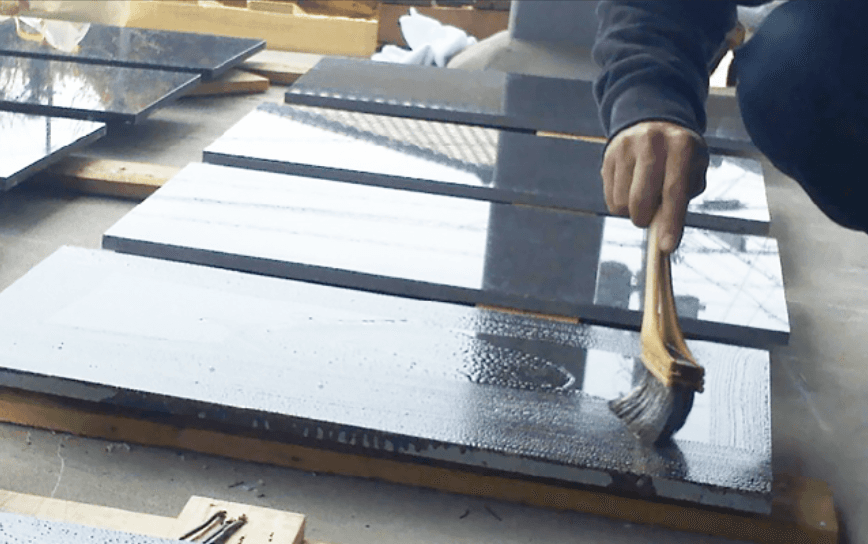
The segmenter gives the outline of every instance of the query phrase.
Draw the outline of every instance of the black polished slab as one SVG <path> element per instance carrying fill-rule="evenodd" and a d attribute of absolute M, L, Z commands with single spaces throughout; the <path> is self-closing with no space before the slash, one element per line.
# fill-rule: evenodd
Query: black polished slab
<path fill-rule="evenodd" d="M 0 511 L 0 541 L 4 544 L 166 544 L 183 542 L 179 540 L 165 539 L 102 528 L 93 527 L 58 521 L 44 520 Z"/>
<path fill-rule="evenodd" d="M 324 58 L 290 87 L 285 96 L 287 103 L 343 109 L 371 113 L 468 124 L 525 131 L 549 131 L 604 137 L 592 91 L 592 82 L 506 73 L 493 70 L 469 71 L 336 58 Z M 711 149 L 729 152 L 745 152 L 754 149 L 744 128 L 734 101 L 720 99 L 709 117 L 706 139 Z"/>
<path fill-rule="evenodd" d="M 771 442 L 768 352 L 691 340 L 690 349 L 707 368 L 706 387 L 672 446 L 645 449 L 609 411 L 606 402 L 631 388 L 639 350 L 638 333 L 558 322 L 463 306 L 406 299 L 100 251 L 63 248 L 0 294 L 0 384 L 20 390 L 56 395 L 113 413 L 330 450 L 410 462 L 510 474 L 566 485 L 593 486 L 614 493 L 671 499 L 755 512 L 769 512 L 771 484 Z"/>
<path fill-rule="evenodd" d="M 419 298 L 474 304 L 490 304 L 579 317 L 590 322 L 639 329 L 639 298 L 644 232 L 625 219 L 474 200 L 196 163 L 190 165 L 104 233 L 103 247 L 118 251 Z M 673 267 L 676 295 L 682 299 L 682 327 L 690 337 L 758 347 L 787 341 L 789 329 L 777 244 L 773 239 L 688 228 Z"/>
<path fill-rule="evenodd" d="M 71 152 L 101 138 L 106 132 L 105 124 L 88 121 L 6 112 L 0 112 L 0 180 L 0 190 L 7 190 Z"/>
<path fill-rule="evenodd" d="M 590 211 L 607 215 L 599 170 L 604 144 L 490 129 L 324 109 L 265 103 L 254 110 L 203 151 L 204 162 L 240 167 L 503 202 L 513 202 Z M 753 159 L 714 155 L 708 170 L 706 191 L 691 202 L 686 222 L 689 226 L 753 234 L 768 233 L 769 216 L 761 164 Z M 471 148 L 466 154 L 454 151 Z"/>
<path fill-rule="evenodd" d="M 135 123 L 143 119 L 156 108 L 169 104 L 199 82 L 199 76 L 194 74 L 99 65 L 81 64 L 21 57 L 0 56 L 0 111 L 7 111 L 108 122 Z"/>
<path fill-rule="evenodd" d="M 22 39 L 17 33 L 15 22 L 10 20 L 0 24 L 0 56 L 21 56 L 86 63 L 198 73 L 205 79 L 212 79 L 221 75 L 231 68 L 265 47 L 265 41 L 212 35 L 131 28 L 91 24 L 86 34 L 75 50 L 71 52 L 59 50 L 44 41 L 40 42 Z"/>

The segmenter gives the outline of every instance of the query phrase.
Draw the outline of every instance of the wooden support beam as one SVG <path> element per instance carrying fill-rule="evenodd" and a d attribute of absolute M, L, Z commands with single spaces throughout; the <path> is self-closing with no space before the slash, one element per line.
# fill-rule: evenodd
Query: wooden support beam
<path fill-rule="evenodd" d="M 661 503 L 492 473 L 482 473 L 412 463 L 399 460 L 367 457 L 236 435 L 230 435 L 206 429 L 186 428 L 114 414 L 101 413 L 95 409 L 78 404 L 73 405 L 58 398 L 0 388 L 0 421 L 66 432 L 81 436 L 187 450 L 303 470 L 363 477 L 481 497 L 489 497 L 536 506 L 594 514 L 636 523 L 655 525 L 671 529 L 772 544 L 783 542 L 832 544 L 838 542 L 839 530 L 831 491 L 824 482 L 781 474 L 776 475 L 772 514 L 765 516 L 705 508 L 683 503 Z"/>
<path fill-rule="evenodd" d="M 233 537 L 232 542 L 246 542 L 250 544 L 265 544 L 269 542 L 284 542 L 290 544 L 313 544 L 304 540 L 305 519 L 304 515 L 238 503 L 195 496 L 191 497 L 179 515 L 173 518 L 126 511 L 120 509 L 0 490 L 0 511 L 47 520 L 65 522 L 161 538 L 176 539 L 202 523 L 219 510 L 226 510 L 228 518 L 237 518 L 244 514 L 248 521 Z"/>
<path fill-rule="evenodd" d="M 160 165 L 92 158 L 83 156 L 71 155 L 53 165 L 40 175 L 41 180 L 48 182 L 58 182 L 68 188 L 88 194 L 117 197 L 136 200 L 144 200 L 178 172 L 179 168 Z"/>
<path fill-rule="evenodd" d="M 270 82 L 268 78 L 256 74 L 251 71 L 232 70 L 215 80 L 204 82 L 190 91 L 186 96 L 222 96 L 227 95 L 261 93 L 266 91 L 270 86 Z"/>
<path fill-rule="evenodd" d="M 366 19 L 268 12 L 227 6 L 214 3 L 206 4 L 172 1 L 131 0 L 130 15 L 127 26 L 131 27 L 212 34 L 227 36 L 264 39 L 270 49 L 307 52 L 335 55 L 369 57 L 376 49 L 378 25 L 376 19 Z"/>

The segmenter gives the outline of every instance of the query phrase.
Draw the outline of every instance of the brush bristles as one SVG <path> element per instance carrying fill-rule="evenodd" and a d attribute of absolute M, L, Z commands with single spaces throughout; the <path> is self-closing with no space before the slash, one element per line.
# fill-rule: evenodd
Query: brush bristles
<path fill-rule="evenodd" d="M 694 389 L 676 384 L 668 388 L 644 368 L 642 380 L 639 385 L 626 395 L 609 403 L 610 408 L 615 415 L 623 420 L 629 430 L 645 444 L 662 444 L 668 441 L 684 424 L 693 404 Z"/>

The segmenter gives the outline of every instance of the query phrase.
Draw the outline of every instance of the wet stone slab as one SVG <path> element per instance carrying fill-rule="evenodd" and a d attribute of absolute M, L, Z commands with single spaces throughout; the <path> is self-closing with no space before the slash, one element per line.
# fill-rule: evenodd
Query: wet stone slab
<path fill-rule="evenodd" d="M 0 112 L 0 186 L 0 190 L 8 190 L 33 174 L 43 169 L 73 151 L 101 138 L 106 132 L 105 124 L 89 121 L 59 118 L 8 112 Z"/>
<path fill-rule="evenodd" d="M 201 34 L 131 28 L 91 24 L 84 37 L 74 51 L 69 52 L 58 49 L 43 41 L 24 40 L 18 34 L 14 20 L 10 20 L 0 24 L 0 56 L 21 56 L 86 63 L 198 73 L 205 79 L 214 79 L 266 46 L 263 40 L 247 39 Z"/>
<path fill-rule="evenodd" d="M 210 163 L 473 198 L 584 210 L 607 215 L 599 170 L 604 144 L 460 125 L 345 111 L 263 103 L 204 150 L 204 161 Z M 707 176 L 707 189 L 691 202 L 686 223 L 691 226 L 751 234 L 767 234 L 769 215 L 761 164 L 753 159 L 713 154 Z"/>
<path fill-rule="evenodd" d="M 191 164 L 107 231 L 102 242 L 106 249 L 411 297 L 469 304 L 487 304 L 576 317 L 599 324 L 639 329 L 644 230 L 634 227 L 627 219 L 483 201 L 204 164 Z M 685 334 L 695 338 L 759 347 L 788 341 L 789 325 L 777 244 L 769 238 L 687 228 L 673 265 L 674 285 Z"/>
<path fill-rule="evenodd" d="M 0 55 L 0 110 L 51 116 L 110 122 L 135 123 L 141 121 L 156 108 L 167 105 L 198 83 L 201 77 L 195 74 L 100 65 L 84 64 Z"/>
<path fill-rule="evenodd" d="M 0 294 L 1 384 L 15 389 L 60 396 L 117 413 L 350 453 L 422 463 L 485 470 L 572 485 L 591 486 L 615 493 L 678 500 L 754 512 L 769 512 L 772 473 L 768 351 L 690 340 L 691 350 L 707 370 L 705 392 L 698 395 L 686 424 L 667 447 L 649 449 L 641 446 L 608 409 L 607 401 L 631 389 L 638 364 L 639 334 L 609 328 L 552 321 L 472 307 L 407 299 L 101 251 L 63 248 Z"/>
<path fill-rule="evenodd" d="M 551 131 L 604 137 L 592 91 L 592 82 L 506 73 L 493 70 L 470 71 L 336 58 L 324 58 L 290 87 L 285 96 L 287 103 L 333 108 L 388 115 L 468 124 L 525 131 Z M 705 138 L 712 149 L 728 152 L 753 153 L 755 149 L 742 123 L 735 100 L 731 97 L 716 97 L 709 118 Z"/>
<path fill-rule="evenodd" d="M 57 521 L 49 521 L 15 514 L 0 512 L 0 541 L 4 544 L 163 544 L 179 543 L 183 541 L 166 539 L 142 535 Z"/>

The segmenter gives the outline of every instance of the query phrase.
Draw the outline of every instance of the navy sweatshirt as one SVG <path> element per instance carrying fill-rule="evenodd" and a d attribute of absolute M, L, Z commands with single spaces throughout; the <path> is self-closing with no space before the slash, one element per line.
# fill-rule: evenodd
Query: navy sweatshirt
<path fill-rule="evenodd" d="M 697 0 L 670 0 L 626 1 L 604 0 L 599 2 L 597 10 L 599 26 L 593 53 L 594 60 L 602 69 L 593 87 L 605 133 L 610 138 L 623 129 L 645 120 L 663 120 L 673 122 L 702 134 L 706 128 L 705 102 L 708 94 L 709 66 L 724 43 L 726 34 L 737 22 L 736 5 L 760 5 L 765 1 Z"/>

